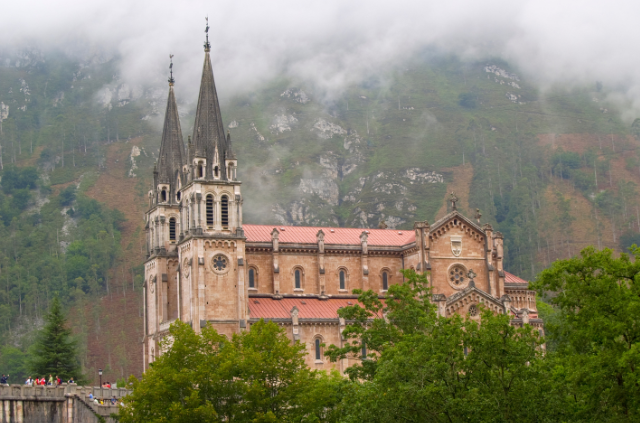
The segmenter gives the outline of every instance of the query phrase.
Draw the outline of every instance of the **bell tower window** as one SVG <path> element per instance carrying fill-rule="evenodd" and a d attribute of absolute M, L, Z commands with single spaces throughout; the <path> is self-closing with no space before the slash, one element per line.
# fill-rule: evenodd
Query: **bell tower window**
<path fill-rule="evenodd" d="M 169 219 L 169 237 L 170 241 L 175 241 L 176 239 L 176 219 L 172 217 L 172 218 Z"/>
<path fill-rule="evenodd" d="M 202 162 L 198 163 L 198 176 L 199 178 L 203 178 L 204 176 L 204 168 Z"/>
<path fill-rule="evenodd" d="M 212 227 L 214 224 L 214 216 L 213 207 L 214 207 L 213 203 L 214 203 L 212 195 L 207 195 L 206 200 L 206 223 L 208 227 Z"/>
<path fill-rule="evenodd" d="M 167 194 L 166 189 L 163 188 L 161 192 L 161 202 L 166 202 L 167 200 Z"/>
<path fill-rule="evenodd" d="M 229 224 L 229 215 L 228 198 L 225 194 L 221 199 L 221 223 L 223 228 L 228 228 Z"/>
<path fill-rule="evenodd" d="M 219 167 L 217 166 L 215 166 L 214 170 L 214 174 L 215 178 L 219 178 Z"/>

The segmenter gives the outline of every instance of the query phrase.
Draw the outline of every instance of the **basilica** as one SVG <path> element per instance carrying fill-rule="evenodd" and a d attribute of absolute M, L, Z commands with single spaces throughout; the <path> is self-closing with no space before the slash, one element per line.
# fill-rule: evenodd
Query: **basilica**
<path fill-rule="evenodd" d="M 270 320 L 282 326 L 293 341 L 305 343 L 307 350 L 306 361 L 310 368 L 343 370 L 361 359 L 355 356 L 332 364 L 324 355 L 324 345 L 342 345 L 345 321 L 337 315 L 339 308 L 358 303 L 353 289 L 374 290 L 382 299 L 391 285 L 403 282 L 403 268 L 426 274 L 433 291 L 433 300 L 440 315 L 447 316 L 457 313 L 477 320 L 480 306 L 512 316 L 512 325 L 530 324 L 542 331 L 543 325 L 537 314 L 535 292 L 528 289 L 527 282 L 505 271 L 503 267 L 503 236 L 489 225 L 462 215 L 456 208 L 456 197 L 452 194 L 450 213 L 434 223 L 415 222 L 412 229 L 403 230 L 372 228 L 312 227 L 250 224 L 243 222 L 243 196 L 236 169 L 243 164 L 233 151 L 230 135 L 224 130 L 210 57 L 210 45 L 207 40 L 193 134 L 184 145 L 175 95 L 173 78 L 169 78 L 169 91 L 158 160 L 153 172 L 153 186 L 149 194 L 149 208 L 146 213 L 147 259 L 145 263 L 143 360 L 145 368 L 162 353 L 159 343 L 176 319 L 189 323 L 197 333 L 208 324 L 227 336 L 245 330 L 261 319 Z"/>

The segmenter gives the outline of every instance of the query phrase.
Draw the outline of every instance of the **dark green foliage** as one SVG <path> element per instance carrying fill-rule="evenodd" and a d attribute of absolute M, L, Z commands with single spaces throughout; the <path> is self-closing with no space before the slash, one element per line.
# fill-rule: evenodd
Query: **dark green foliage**
<path fill-rule="evenodd" d="M 191 421 L 224 422 L 324 422 L 335 421 L 333 410 L 342 398 L 341 389 L 347 383 L 338 374 L 310 370 L 304 364 L 305 346 L 299 343 L 292 344 L 284 330 L 274 323 L 261 321 L 252 325 L 251 330 L 234 335 L 231 340 L 219 334 L 209 325 L 198 336 L 188 324 L 177 322 L 170 327 L 172 341 L 164 340 L 165 353 L 154 362 L 140 380 L 133 378 L 133 393 L 124 399 L 125 406 L 120 409 L 120 421 L 124 423 L 141 422 Z"/>
<path fill-rule="evenodd" d="M 458 98 L 458 104 L 461 106 L 465 108 L 472 109 L 476 108 L 477 105 L 476 100 L 476 95 L 472 93 L 461 93 Z"/>
<path fill-rule="evenodd" d="M 75 185 L 70 185 L 61 191 L 59 195 L 60 199 L 60 202 L 61 206 L 66 206 L 71 205 L 76 198 L 76 189 Z"/>
<path fill-rule="evenodd" d="M 30 376 L 27 364 L 29 359 L 29 355 L 20 349 L 12 345 L 4 345 L 0 350 L 0 371 L 9 375 L 9 382 L 19 384 L 23 383 Z"/>
<path fill-rule="evenodd" d="M 620 237 L 620 247 L 622 251 L 629 251 L 633 245 L 640 246 L 640 234 L 636 232 L 627 232 Z"/>
<path fill-rule="evenodd" d="M 573 421 L 638 421 L 640 417 L 640 389 L 638 372 L 640 368 L 640 272 L 640 249 L 633 249 L 633 260 L 625 253 L 616 258 L 610 249 L 599 251 L 589 247 L 582 251 L 579 257 L 554 262 L 550 268 L 543 271 L 532 286 L 540 295 L 553 294 L 550 300 L 560 311 L 554 318 L 549 335 L 553 340 L 557 353 L 549 358 L 556 363 L 556 378 L 567 384 L 565 395 L 573 400 L 567 403 L 569 415 Z"/>
<path fill-rule="evenodd" d="M 552 158 L 552 163 L 555 175 L 559 176 L 566 179 L 570 178 L 572 169 L 578 169 L 582 166 L 582 162 L 581 157 L 577 153 L 571 152 L 566 152 L 559 150 L 561 151 L 556 152 Z"/>
<path fill-rule="evenodd" d="M 38 177 L 37 170 L 32 167 L 19 168 L 14 166 L 6 168 L 2 175 L 2 188 L 5 193 L 10 194 L 15 190 L 28 189 L 34 189 L 38 186 L 36 184 Z"/>
<path fill-rule="evenodd" d="M 72 377 L 81 384 L 85 379 L 81 372 L 77 348 L 77 342 L 73 337 L 63 312 L 61 304 L 58 298 L 54 297 L 51 302 L 49 312 L 45 317 L 45 326 L 37 335 L 36 343 L 32 347 L 29 371 L 35 376 L 44 376 L 48 379 L 49 375 L 58 376 L 63 380 L 67 380 Z"/>

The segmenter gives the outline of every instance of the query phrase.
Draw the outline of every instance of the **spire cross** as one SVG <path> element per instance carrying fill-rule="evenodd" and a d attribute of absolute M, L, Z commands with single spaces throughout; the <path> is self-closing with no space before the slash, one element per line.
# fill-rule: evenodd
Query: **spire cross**
<path fill-rule="evenodd" d="M 170 77 L 168 81 L 171 84 L 169 85 L 173 85 L 175 81 L 173 77 L 172 71 L 173 65 L 172 58 L 175 56 L 172 54 L 170 54 Z"/>
<path fill-rule="evenodd" d="M 205 51 L 209 51 L 210 49 L 210 44 L 208 40 L 208 33 L 210 28 L 208 22 L 208 16 L 205 17 L 206 22 L 206 26 L 205 30 L 206 36 L 206 41 L 204 47 L 205 47 Z"/>

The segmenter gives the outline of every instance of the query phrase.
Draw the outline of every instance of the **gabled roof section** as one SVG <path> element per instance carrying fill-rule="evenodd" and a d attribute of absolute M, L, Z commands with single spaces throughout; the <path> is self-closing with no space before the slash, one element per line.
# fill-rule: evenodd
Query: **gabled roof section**
<path fill-rule="evenodd" d="M 505 271 L 505 283 L 514 284 L 520 284 L 525 285 L 522 287 L 524 287 L 528 286 L 529 282 L 515 275 Z"/>
<path fill-rule="evenodd" d="M 471 227 L 478 231 L 479 233 L 484 234 L 484 230 L 477 224 L 456 210 L 454 210 L 440 219 L 430 226 L 430 231 L 432 232 L 442 226 L 455 217 L 463 221 Z"/>
<path fill-rule="evenodd" d="M 448 306 L 472 294 L 477 294 L 485 299 L 485 301 L 489 302 L 493 304 L 498 307 L 504 307 L 504 304 L 500 300 L 485 292 L 479 289 L 473 284 L 451 296 L 446 299 L 446 305 Z"/>
<path fill-rule="evenodd" d="M 159 155 L 158 162 L 158 183 L 173 184 L 176 182 L 176 173 L 181 171 L 183 163 L 183 158 L 184 146 L 176 101 L 174 91 L 173 83 L 171 82 L 169 87 L 169 91 Z"/>
<path fill-rule="evenodd" d="M 222 169 L 226 169 L 225 160 L 227 152 L 231 153 L 226 139 L 220 111 L 219 102 L 214 80 L 209 50 L 210 49 L 206 48 L 202 75 L 193 134 L 193 141 L 194 155 L 197 157 L 205 157 L 207 160 L 207 170 L 205 178 L 212 179 L 213 162 L 217 162 Z M 220 172 L 221 179 L 225 180 L 228 178 L 225 171 Z"/>
<path fill-rule="evenodd" d="M 331 298 L 323 300 L 316 298 L 308 298 L 302 297 L 277 299 L 265 297 L 248 297 L 248 305 L 251 319 L 284 319 L 291 318 L 291 313 L 294 307 L 298 310 L 298 319 L 339 319 L 338 310 L 341 308 L 354 305 L 362 305 L 357 299 Z"/>
<path fill-rule="evenodd" d="M 279 243 L 317 244 L 317 234 L 319 230 L 323 230 L 325 245 L 335 244 L 342 245 L 361 245 L 360 235 L 364 231 L 368 231 L 367 246 L 385 246 L 400 247 L 415 242 L 415 232 L 411 230 L 379 229 L 348 228 L 330 227 L 285 226 L 277 225 L 262 225 L 244 224 L 243 227 L 247 242 L 271 242 L 272 239 L 271 234 L 274 228 L 279 231 Z"/>

